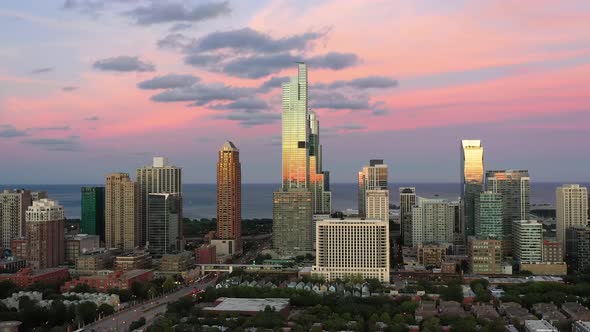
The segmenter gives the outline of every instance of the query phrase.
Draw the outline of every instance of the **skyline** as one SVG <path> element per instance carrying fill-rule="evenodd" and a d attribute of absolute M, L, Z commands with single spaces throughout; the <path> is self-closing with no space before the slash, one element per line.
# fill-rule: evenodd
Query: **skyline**
<path fill-rule="evenodd" d="M 486 169 L 529 169 L 532 182 L 589 183 L 590 158 L 582 146 L 590 137 L 586 124 L 590 118 L 590 39 L 583 31 L 590 14 L 590 4 L 580 1 L 555 4 L 524 1 L 517 4 L 449 1 L 444 8 L 432 1 L 384 3 L 374 6 L 350 0 L 336 10 L 337 2 L 262 1 L 248 5 L 235 1 L 190 1 L 179 7 L 173 2 L 155 5 L 147 1 L 68 1 L 2 3 L 0 28 L 14 32 L 0 49 L 0 148 L 4 153 L 1 184 L 59 184 L 104 183 L 107 174 L 118 171 L 130 173 L 162 154 L 184 169 L 185 183 L 215 183 L 217 148 L 228 139 L 240 146 L 244 183 L 279 183 L 281 172 L 280 84 L 289 80 L 295 60 L 309 63 L 310 105 L 322 122 L 323 163 L 330 170 L 333 183 L 355 183 L 358 170 L 369 159 L 383 159 L 391 167 L 391 183 L 460 182 L 457 147 L 461 139 L 480 139 L 486 148 Z"/>

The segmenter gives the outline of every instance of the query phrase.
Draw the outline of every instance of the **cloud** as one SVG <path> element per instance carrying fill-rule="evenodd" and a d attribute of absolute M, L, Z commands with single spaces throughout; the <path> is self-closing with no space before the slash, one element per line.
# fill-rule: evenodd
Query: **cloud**
<path fill-rule="evenodd" d="M 52 67 L 44 67 L 40 68 L 37 68 L 30 71 L 31 74 L 38 74 L 51 72 L 55 69 Z"/>
<path fill-rule="evenodd" d="M 187 23 L 179 23 L 177 24 L 176 24 L 169 29 L 169 31 L 174 32 L 188 29 L 192 27 L 192 25 Z"/>
<path fill-rule="evenodd" d="M 356 65 L 359 61 L 358 55 L 351 53 L 330 52 L 326 54 L 313 57 L 306 60 L 309 65 L 313 67 L 330 69 L 335 70 L 339 70 Z"/>
<path fill-rule="evenodd" d="M 293 50 L 304 50 L 308 48 L 309 43 L 323 37 L 328 32 L 309 32 L 282 38 L 273 38 L 267 34 L 255 30 L 250 28 L 244 28 L 235 30 L 216 32 L 210 33 L 194 43 L 194 45 L 189 47 L 187 51 L 192 52 L 207 52 L 225 49 L 231 49 L 238 52 L 274 53 L 278 53 Z"/>
<path fill-rule="evenodd" d="M 376 116 L 381 116 L 386 115 L 390 113 L 390 110 L 388 109 L 386 104 L 382 101 L 377 101 L 379 102 L 375 102 L 372 106 L 372 114 Z"/>
<path fill-rule="evenodd" d="M 259 87 L 258 91 L 263 93 L 267 92 L 275 88 L 280 87 L 281 87 L 282 83 L 287 82 L 291 79 L 287 76 L 274 76 L 269 79 L 263 82 L 263 84 Z"/>
<path fill-rule="evenodd" d="M 201 78 L 191 75 L 171 74 L 167 74 L 167 75 L 155 77 L 149 80 L 144 81 L 137 84 L 138 88 L 147 90 L 154 89 L 167 89 L 185 87 L 190 86 L 198 82 Z"/>
<path fill-rule="evenodd" d="M 172 33 L 167 35 L 163 38 L 157 41 L 157 47 L 165 49 L 165 48 L 172 49 L 183 49 L 187 47 L 190 43 L 192 39 L 188 37 L 181 33 Z"/>
<path fill-rule="evenodd" d="M 43 127 L 35 127 L 29 128 L 26 130 L 35 131 L 67 131 L 71 130 L 71 127 L 68 125 L 63 125 L 65 126 L 61 126 Z"/>
<path fill-rule="evenodd" d="M 144 62 L 140 60 L 137 56 L 118 56 L 116 57 L 108 58 L 96 61 L 92 66 L 96 69 L 106 71 L 133 72 L 148 72 L 155 71 L 155 66 L 148 62 Z"/>
<path fill-rule="evenodd" d="M 70 92 L 73 91 L 77 90 L 80 87 L 74 86 L 64 86 L 66 87 L 62 87 L 62 91 Z"/>
<path fill-rule="evenodd" d="M 325 84 L 321 83 L 313 85 L 313 88 L 326 89 L 344 88 L 348 87 L 356 89 L 384 89 L 397 87 L 398 83 L 397 81 L 391 78 L 383 76 L 366 76 L 368 77 L 357 78 L 350 80 L 340 80 Z"/>
<path fill-rule="evenodd" d="M 359 130 L 367 128 L 365 125 L 359 124 L 344 124 L 340 125 L 333 127 L 338 130 Z"/>
<path fill-rule="evenodd" d="M 47 150 L 54 151 L 80 151 L 80 141 L 79 143 L 80 136 L 72 135 L 65 138 L 42 138 L 30 139 L 22 140 L 21 143 L 26 144 L 37 146 L 41 147 Z"/>
<path fill-rule="evenodd" d="M 264 100 L 257 98 L 248 98 L 244 99 L 240 99 L 226 104 L 219 104 L 209 107 L 213 109 L 226 110 L 240 110 L 244 111 L 248 113 L 255 113 L 269 108 L 268 104 Z"/>
<path fill-rule="evenodd" d="M 246 113 L 239 111 L 234 111 L 228 114 L 214 116 L 217 118 L 226 119 L 239 122 L 240 126 L 245 127 L 252 127 L 262 125 L 271 124 L 276 122 L 281 119 L 281 115 L 276 113 L 268 112 Z"/>
<path fill-rule="evenodd" d="M 235 100 L 250 96 L 255 92 L 254 89 L 250 88 L 227 86 L 221 83 L 211 83 L 207 84 L 196 84 L 192 86 L 170 89 L 159 93 L 151 97 L 152 101 L 162 102 L 195 101 L 195 105 L 200 106 L 204 105 L 212 101 L 218 100 L 222 101 Z"/>
<path fill-rule="evenodd" d="M 179 3 L 166 3 L 153 1 L 147 6 L 141 6 L 126 12 L 125 14 L 135 19 L 136 23 L 140 25 L 147 25 L 179 21 L 190 22 L 197 22 L 215 18 L 231 13 L 228 1 L 205 3 L 192 7 Z"/>
<path fill-rule="evenodd" d="M 223 56 L 215 54 L 209 55 L 208 54 L 202 55 L 198 54 L 194 54 L 185 57 L 185 63 L 196 67 L 206 66 L 217 63 L 223 58 Z"/>
<path fill-rule="evenodd" d="M 96 115 L 92 116 L 91 116 L 84 119 L 84 120 L 89 121 L 96 121 L 100 120 L 100 117 Z"/>
<path fill-rule="evenodd" d="M 13 126 L 8 124 L 0 124 L 0 138 L 5 138 L 20 137 L 27 136 L 29 135 L 26 131 L 17 129 Z"/>
<path fill-rule="evenodd" d="M 339 110 L 343 110 L 347 109 L 352 110 L 364 110 L 372 108 L 369 102 L 369 97 L 365 95 L 357 96 L 352 96 L 350 97 L 340 93 L 336 92 L 332 92 L 328 93 L 317 93 L 311 96 L 310 101 L 311 99 L 310 106 L 313 108 L 321 108 Z"/>

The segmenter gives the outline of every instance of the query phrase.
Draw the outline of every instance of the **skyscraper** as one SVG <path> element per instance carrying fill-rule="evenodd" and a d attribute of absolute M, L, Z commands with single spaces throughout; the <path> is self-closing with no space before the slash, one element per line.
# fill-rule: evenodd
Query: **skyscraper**
<path fill-rule="evenodd" d="M 462 182 L 461 191 L 461 198 L 463 206 L 463 216 L 465 228 L 465 236 L 471 236 L 475 234 L 475 200 L 477 195 L 483 190 L 484 172 L 484 152 L 480 140 L 462 140 L 461 145 L 461 178 Z"/>
<path fill-rule="evenodd" d="M 495 239 L 502 240 L 504 235 L 503 231 L 502 206 L 502 198 L 500 193 L 494 193 L 490 191 L 485 191 L 477 195 L 475 201 L 475 234 L 478 238 L 489 239 Z"/>
<path fill-rule="evenodd" d="M 361 218 L 366 216 L 366 192 L 369 190 L 388 190 L 388 166 L 381 160 L 373 159 L 375 160 L 370 160 L 369 166 L 364 166 L 358 174 L 358 203 L 359 215 Z"/>
<path fill-rule="evenodd" d="M 562 244 L 562 252 L 565 252 L 565 239 L 567 229 L 573 226 L 584 226 L 588 225 L 588 191 L 586 187 L 581 187 L 577 184 L 569 184 L 556 188 L 556 232 L 557 240 Z"/>
<path fill-rule="evenodd" d="M 331 212 L 331 194 L 326 188 L 330 186 L 327 180 L 329 175 L 322 170 L 322 147 L 319 143 L 319 122 L 315 113 L 308 111 L 308 95 L 307 66 L 303 63 L 298 63 L 298 74 L 282 85 L 282 188 L 273 194 L 273 247 L 283 254 L 293 254 L 312 251 L 312 222 L 314 214 L 326 214 Z"/>
<path fill-rule="evenodd" d="M 428 244 L 433 243 L 448 244 L 452 244 L 454 240 L 454 233 L 453 235 L 455 216 L 455 206 L 444 199 L 430 199 L 419 197 L 417 200 L 417 205 L 412 208 L 412 244 L 415 248 L 419 244 Z"/>
<path fill-rule="evenodd" d="M 85 234 L 98 235 L 101 242 L 105 241 L 105 187 L 81 187 L 81 220 L 80 231 Z"/>
<path fill-rule="evenodd" d="M 501 194 L 502 200 L 503 231 L 505 244 L 502 246 L 506 253 L 511 253 L 511 248 L 512 222 L 519 220 L 529 220 L 530 204 L 529 200 L 530 192 L 530 178 L 527 170 L 491 170 L 486 172 L 486 190 L 495 193 Z"/>
<path fill-rule="evenodd" d="M 182 220 L 180 215 L 181 207 L 180 197 L 176 194 L 170 194 L 150 193 L 148 197 L 147 212 L 148 210 L 147 235 L 148 250 L 153 257 L 162 257 L 163 255 L 177 252 L 183 248 L 179 247 L 179 230 Z"/>
<path fill-rule="evenodd" d="M 513 227 L 512 231 L 513 239 L 513 254 L 516 261 L 520 263 L 529 263 L 542 262 L 542 258 L 543 252 L 542 248 L 543 242 L 543 229 L 542 224 L 535 220 L 516 220 L 512 223 Z"/>
<path fill-rule="evenodd" d="M 140 223 L 139 219 L 140 197 L 139 188 L 137 184 L 131 181 L 128 173 L 110 173 L 106 179 L 105 202 L 105 243 L 107 248 L 119 248 L 129 250 L 134 248 L 140 245 Z"/>
<path fill-rule="evenodd" d="M 148 194 L 152 193 L 177 194 L 182 201 L 182 169 L 168 164 L 167 158 L 163 157 L 154 157 L 152 165 L 136 169 L 136 178 L 139 189 L 141 199 L 140 212 L 140 244 L 145 246 L 147 237 L 147 222 L 148 218 L 147 213 L 147 206 Z M 182 238 L 182 225 L 180 225 L 178 231 L 179 235 L 179 239 Z M 180 217 L 182 221 L 182 203 L 181 205 Z"/>
<path fill-rule="evenodd" d="M 566 229 L 566 260 L 571 271 L 569 272 L 585 273 L 590 267 L 590 226 L 574 225 Z"/>
<path fill-rule="evenodd" d="M 404 246 L 412 246 L 412 210 L 416 203 L 416 189 L 413 187 L 399 187 L 400 199 L 400 213 L 401 233 Z"/>
<path fill-rule="evenodd" d="M 34 201 L 32 205 L 28 207 L 26 213 L 28 252 L 27 262 L 35 269 L 42 269 L 54 267 L 64 263 L 65 248 L 64 245 L 64 221 L 65 217 L 63 207 L 59 205 L 57 201 L 44 198 L 38 201 Z"/>
<path fill-rule="evenodd" d="M 17 190 L 5 190 L 0 193 L 0 248 L 10 248 L 10 243 L 11 239 L 25 236 L 26 230 L 26 213 L 27 209 L 32 203 L 31 192 L 28 190 L 21 189 Z"/>
<path fill-rule="evenodd" d="M 366 193 L 366 211 L 367 219 L 378 220 L 389 222 L 389 190 L 367 190 Z"/>
<path fill-rule="evenodd" d="M 227 249 L 227 253 L 234 254 L 242 252 L 241 237 L 241 166 L 239 158 L 239 149 L 231 142 L 227 140 L 219 151 L 219 157 L 217 165 L 217 227 L 216 238 L 226 240 L 226 243 L 231 243 L 231 250 Z"/>

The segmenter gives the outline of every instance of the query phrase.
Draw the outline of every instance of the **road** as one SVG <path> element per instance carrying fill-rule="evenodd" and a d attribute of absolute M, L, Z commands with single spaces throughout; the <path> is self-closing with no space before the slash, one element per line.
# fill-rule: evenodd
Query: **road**
<path fill-rule="evenodd" d="M 166 311 L 167 303 L 176 301 L 182 297 L 190 294 L 195 287 L 202 289 L 210 285 L 215 283 L 215 279 L 205 282 L 194 283 L 159 298 L 122 310 L 108 317 L 85 326 L 83 331 L 128 331 L 131 322 L 138 320 L 143 316 L 146 320 L 146 327 L 157 317 L 155 316 L 162 314 Z"/>

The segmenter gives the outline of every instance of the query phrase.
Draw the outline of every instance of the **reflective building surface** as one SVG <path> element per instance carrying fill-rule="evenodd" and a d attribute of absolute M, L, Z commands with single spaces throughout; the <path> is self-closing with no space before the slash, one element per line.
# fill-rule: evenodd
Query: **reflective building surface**
<path fill-rule="evenodd" d="M 241 166 L 239 158 L 239 150 L 232 142 L 227 141 L 219 151 L 219 157 L 217 165 L 217 227 L 216 238 L 224 240 L 234 240 L 234 244 L 233 253 L 241 253 Z"/>
<path fill-rule="evenodd" d="M 463 207 L 463 214 L 465 229 L 465 236 L 471 236 L 475 234 L 475 200 L 478 194 L 483 190 L 484 172 L 484 152 L 480 140 L 462 140 L 461 145 L 461 196 Z"/>

